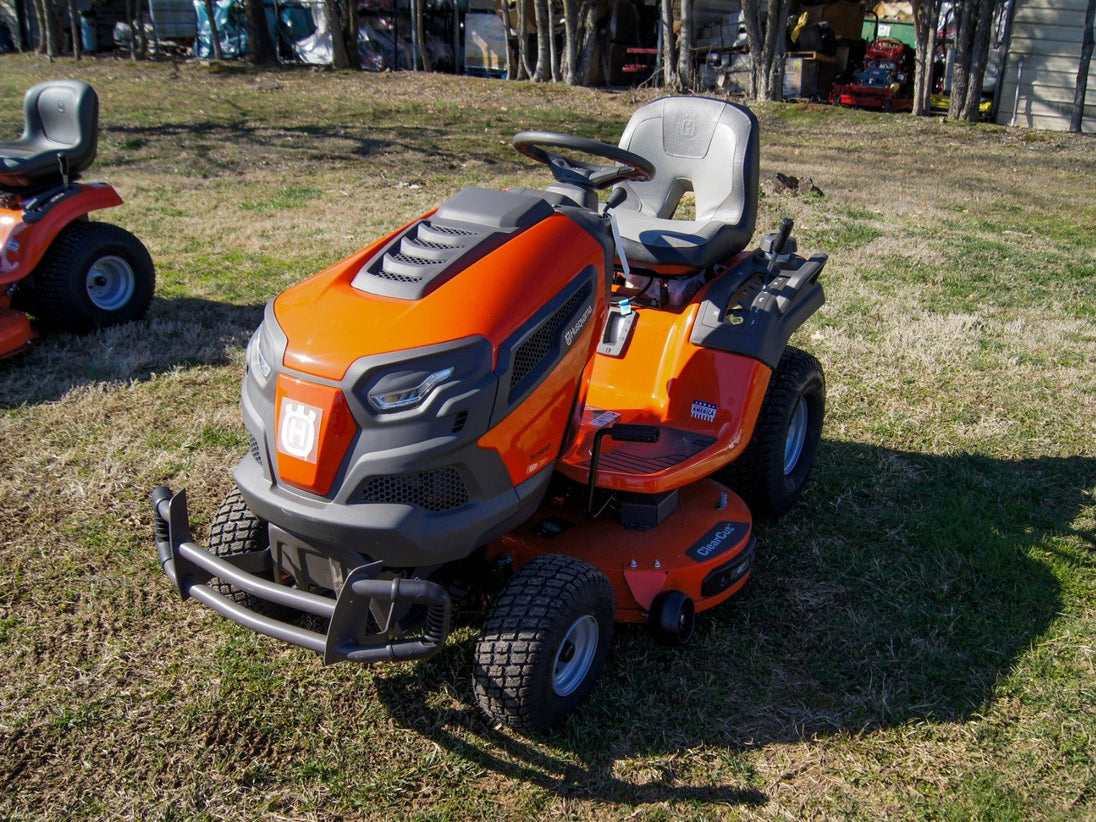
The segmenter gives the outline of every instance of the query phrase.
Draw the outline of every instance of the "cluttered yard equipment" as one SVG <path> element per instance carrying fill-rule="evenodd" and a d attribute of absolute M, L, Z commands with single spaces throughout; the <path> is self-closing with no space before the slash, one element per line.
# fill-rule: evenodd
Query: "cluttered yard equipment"
<path fill-rule="evenodd" d="M 465 188 L 422 217 L 272 300 L 248 346 L 241 407 L 250 443 L 203 548 L 191 536 L 185 493 L 157 487 L 152 495 L 159 560 L 179 592 L 256 631 L 317 651 L 327 663 L 412 660 L 431 657 L 445 645 L 454 606 L 486 611 L 472 672 L 477 702 L 490 717 L 526 732 L 550 732 L 586 699 L 606 658 L 614 622 L 645 623 L 660 642 L 687 643 L 699 613 L 720 604 L 746 584 L 755 554 L 754 516 L 780 517 L 801 497 L 820 442 L 825 402 L 824 373 L 814 356 L 787 344 L 791 334 L 822 305 L 825 255 L 799 256 L 789 219 L 750 250 L 758 210 L 758 122 L 746 108 L 714 99 L 673 96 L 636 111 L 618 146 L 553 132 L 520 132 L 512 141 L 519 152 L 546 165 L 555 179 L 545 190 Z M 679 200 L 690 189 L 695 197 L 695 219 L 673 219 Z"/>
<path fill-rule="evenodd" d="M 845 106 L 879 109 L 885 111 L 913 111 L 913 51 L 904 43 L 894 38 L 879 38 L 869 44 L 861 66 L 854 71 L 848 81 L 835 83 L 830 94 L 830 103 Z"/>
<path fill-rule="evenodd" d="M 79 182 L 80 174 L 92 164 L 98 148 L 98 98 L 92 86 L 71 79 L 37 83 L 24 97 L 25 130 L 18 140 L 0 143 L 0 359 L 27 349 L 35 335 L 27 312 L 44 324 L 76 332 L 128 322 L 144 315 L 150 305 L 155 285 L 154 265 L 145 246 L 134 235 L 113 224 L 89 221 L 89 212 L 121 205 L 122 199 L 110 184 Z"/>

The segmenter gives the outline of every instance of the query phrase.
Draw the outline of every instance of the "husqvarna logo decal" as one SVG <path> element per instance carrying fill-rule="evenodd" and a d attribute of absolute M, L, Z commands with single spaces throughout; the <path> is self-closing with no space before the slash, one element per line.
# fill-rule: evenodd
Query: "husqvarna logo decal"
<path fill-rule="evenodd" d="M 593 314 L 593 306 L 588 304 L 585 310 L 574 323 L 574 324 L 565 331 L 564 336 L 565 342 L 567 346 L 571 346 L 578 335 L 583 329 Z"/>
<path fill-rule="evenodd" d="M 283 397 L 280 408 L 280 421 L 278 431 L 278 450 L 289 456 L 315 464 L 317 459 L 319 433 L 323 412 L 320 408 Z"/>

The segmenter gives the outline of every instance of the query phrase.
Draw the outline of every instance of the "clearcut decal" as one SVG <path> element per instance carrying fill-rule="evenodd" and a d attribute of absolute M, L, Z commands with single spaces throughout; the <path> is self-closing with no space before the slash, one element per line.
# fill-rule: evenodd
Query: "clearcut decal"
<path fill-rule="evenodd" d="M 726 521 L 719 523 L 712 528 L 697 542 L 686 551 L 687 556 L 697 562 L 705 562 L 726 552 L 740 543 L 749 532 L 749 525 L 745 523 Z"/>
<path fill-rule="evenodd" d="M 323 409 L 283 397 L 281 403 L 279 415 L 280 421 L 278 432 L 278 450 L 288 456 L 316 465 L 320 425 L 323 415 Z"/>

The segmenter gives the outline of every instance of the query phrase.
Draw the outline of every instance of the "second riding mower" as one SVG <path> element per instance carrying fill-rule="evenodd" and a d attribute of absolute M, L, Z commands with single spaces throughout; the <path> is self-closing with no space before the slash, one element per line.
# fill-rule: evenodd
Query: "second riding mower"
<path fill-rule="evenodd" d="M 758 124 L 747 108 L 712 99 L 674 96 L 646 105 L 631 118 L 619 146 L 550 132 L 521 132 L 513 140 L 518 152 L 546 164 L 556 181 L 545 190 L 465 188 L 424 216 L 272 300 L 248 347 L 241 408 L 252 445 L 212 526 L 208 550 L 191 538 L 185 493 L 156 488 L 153 503 L 160 561 L 179 592 L 258 632 L 320 652 L 327 663 L 425 659 L 443 648 L 454 604 L 487 609 L 475 652 L 474 691 L 488 716 L 527 732 L 549 732 L 586 698 L 606 657 L 614 622 L 646 623 L 658 639 L 673 645 L 689 641 L 698 612 L 714 607 L 743 587 L 754 557 L 753 514 L 780 516 L 800 497 L 820 441 L 825 394 L 823 371 L 813 356 L 787 345 L 790 336 L 824 301 L 819 279 L 826 256 L 798 257 L 789 220 L 750 251 L 758 200 Z M 684 192 L 695 192 L 695 220 L 672 219 Z"/>
<path fill-rule="evenodd" d="M 98 147 L 98 98 L 91 85 L 70 79 L 37 83 L 24 97 L 25 133 L 16 141 L 0 142 L 0 359 L 27 349 L 35 335 L 26 311 L 45 324 L 76 332 L 128 322 L 142 316 L 151 304 L 155 283 L 154 265 L 145 246 L 133 235 L 116 225 L 88 220 L 89 212 L 121 205 L 122 199 L 110 184 L 77 182 L 81 173 L 93 163 Z"/>
<path fill-rule="evenodd" d="M 905 44 L 895 38 L 879 38 L 869 44 L 860 68 L 854 70 L 846 82 L 835 83 L 831 91 L 829 101 L 836 105 L 878 109 L 889 112 L 911 111 L 913 107 L 913 51 Z"/>

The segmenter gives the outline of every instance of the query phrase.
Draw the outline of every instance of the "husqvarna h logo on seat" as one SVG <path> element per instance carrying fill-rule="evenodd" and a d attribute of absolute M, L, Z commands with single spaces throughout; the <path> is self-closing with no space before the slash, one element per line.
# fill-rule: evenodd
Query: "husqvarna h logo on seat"
<path fill-rule="evenodd" d="M 696 120 L 690 118 L 682 121 L 681 126 L 682 135 L 687 138 L 692 138 L 696 136 L 697 132 L 697 125 Z"/>
<path fill-rule="evenodd" d="M 283 397 L 280 409 L 280 422 L 278 432 L 278 450 L 287 455 L 313 464 L 317 462 L 317 448 L 320 425 L 323 413 L 322 409 Z"/>

